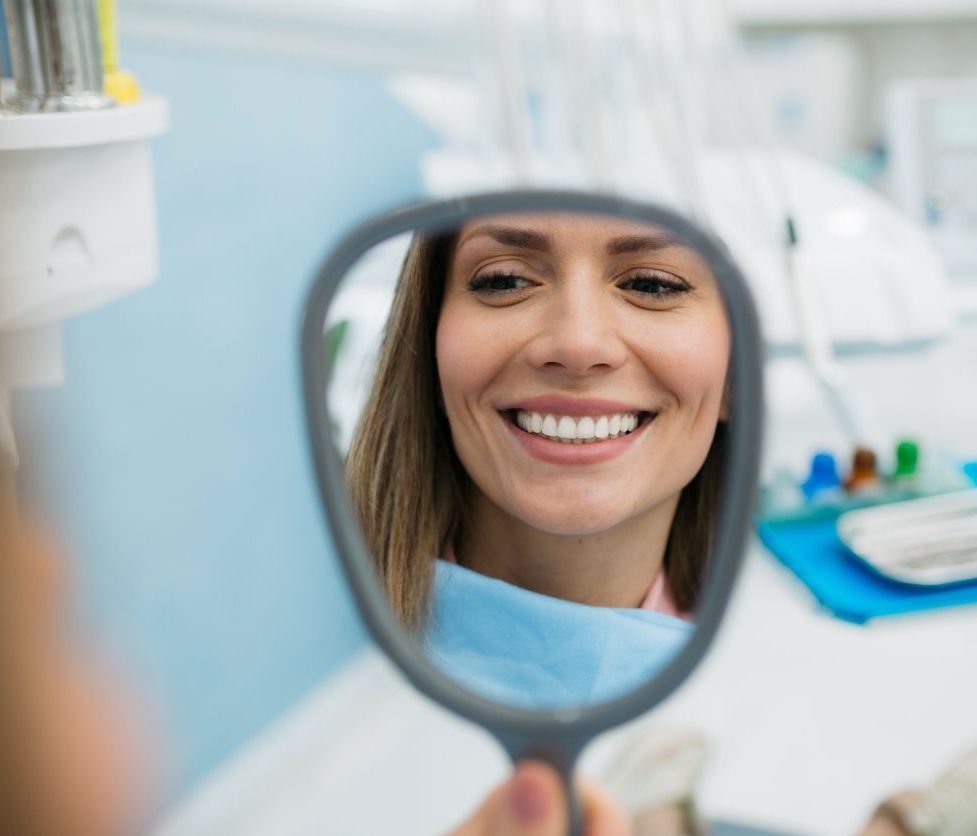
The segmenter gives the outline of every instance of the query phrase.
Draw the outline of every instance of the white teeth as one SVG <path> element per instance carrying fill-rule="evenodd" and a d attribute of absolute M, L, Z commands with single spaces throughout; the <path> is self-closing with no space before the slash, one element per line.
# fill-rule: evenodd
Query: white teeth
<path fill-rule="evenodd" d="M 560 439 L 565 440 L 572 440 L 576 438 L 576 423 L 572 418 L 565 416 L 559 419 L 557 431 Z"/>
<path fill-rule="evenodd" d="M 515 420 L 518 426 L 527 433 L 540 434 L 556 441 L 579 444 L 592 443 L 632 432 L 637 426 L 639 421 L 637 413 L 624 413 L 611 415 L 574 417 L 568 416 L 547 415 L 521 410 L 516 410 Z"/>

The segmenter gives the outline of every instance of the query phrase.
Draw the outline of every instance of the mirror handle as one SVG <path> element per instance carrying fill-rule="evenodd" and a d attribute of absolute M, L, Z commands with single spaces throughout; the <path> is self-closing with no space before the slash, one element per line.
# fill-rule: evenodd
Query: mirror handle
<path fill-rule="evenodd" d="M 568 836 L 584 836 L 584 811 L 583 804 L 574 782 L 574 768 L 580 753 L 588 739 L 562 739 L 546 741 L 532 740 L 499 734 L 498 738 L 508 754 L 514 767 L 521 761 L 529 759 L 541 761 L 553 767 L 559 775 L 562 783 L 566 800 L 569 826 Z"/>
<path fill-rule="evenodd" d="M 584 836 L 584 810 L 581 798 L 575 787 L 572 775 L 562 776 L 564 780 L 564 788 L 567 800 L 567 810 L 569 825 L 568 836 Z"/>

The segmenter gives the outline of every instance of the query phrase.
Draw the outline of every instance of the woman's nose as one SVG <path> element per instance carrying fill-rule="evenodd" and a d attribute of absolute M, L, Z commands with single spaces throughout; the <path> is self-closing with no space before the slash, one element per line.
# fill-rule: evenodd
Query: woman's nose
<path fill-rule="evenodd" d="M 537 332 L 528 347 L 529 361 L 539 369 L 562 370 L 577 375 L 610 370 L 618 367 L 626 360 L 627 348 L 621 337 L 615 315 L 606 294 L 598 292 L 572 292 L 568 290 L 555 298 L 540 315 Z"/>

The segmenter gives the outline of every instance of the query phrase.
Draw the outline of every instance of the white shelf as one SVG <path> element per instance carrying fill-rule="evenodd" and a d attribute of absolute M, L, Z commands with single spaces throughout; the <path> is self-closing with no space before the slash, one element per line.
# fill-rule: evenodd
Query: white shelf
<path fill-rule="evenodd" d="M 33 332 L 37 339 L 26 344 L 22 339 L 18 373 L 0 369 L 0 379 L 46 383 L 53 374 L 54 365 L 33 363 L 41 346 L 50 360 L 57 348 L 44 328 L 148 284 L 155 278 L 158 267 L 154 192 L 150 141 L 167 129 L 168 107 L 165 98 L 149 95 L 136 104 L 86 111 L 28 114 L 6 111 L 0 117 L 0 298 L 0 332 Z"/>
<path fill-rule="evenodd" d="M 66 148 L 145 139 L 161 134 L 167 129 L 168 121 L 167 101 L 160 96 L 146 95 L 142 100 L 134 104 L 97 110 L 49 113 L 22 113 L 0 110 L 0 151 L 52 148 Z"/>

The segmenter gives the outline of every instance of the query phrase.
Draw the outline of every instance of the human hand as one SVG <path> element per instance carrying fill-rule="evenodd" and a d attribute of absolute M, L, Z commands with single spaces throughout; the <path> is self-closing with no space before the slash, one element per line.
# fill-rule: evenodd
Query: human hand
<path fill-rule="evenodd" d="M 40 529 L 0 509 L 0 680 L 0 740 L 0 833 L 35 834 L 39 836 L 100 836 L 137 831 L 150 801 L 154 779 L 142 732 L 148 733 L 135 695 L 125 679 L 99 659 L 73 630 L 67 566 L 58 549 Z"/>
<path fill-rule="evenodd" d="M 451 836 L 566 836 L 569 826 L 565 796 L 560 778 L 552 767 L 539 761 L 522 761 L 511 777 L 492 792 L 468 820 L 452 832 Z M 584 810 L 584 836 L 633 836 L 634 832 L 629 816 L 599 785 L 581 778 L 577 783 L 577 788 Z"/>

